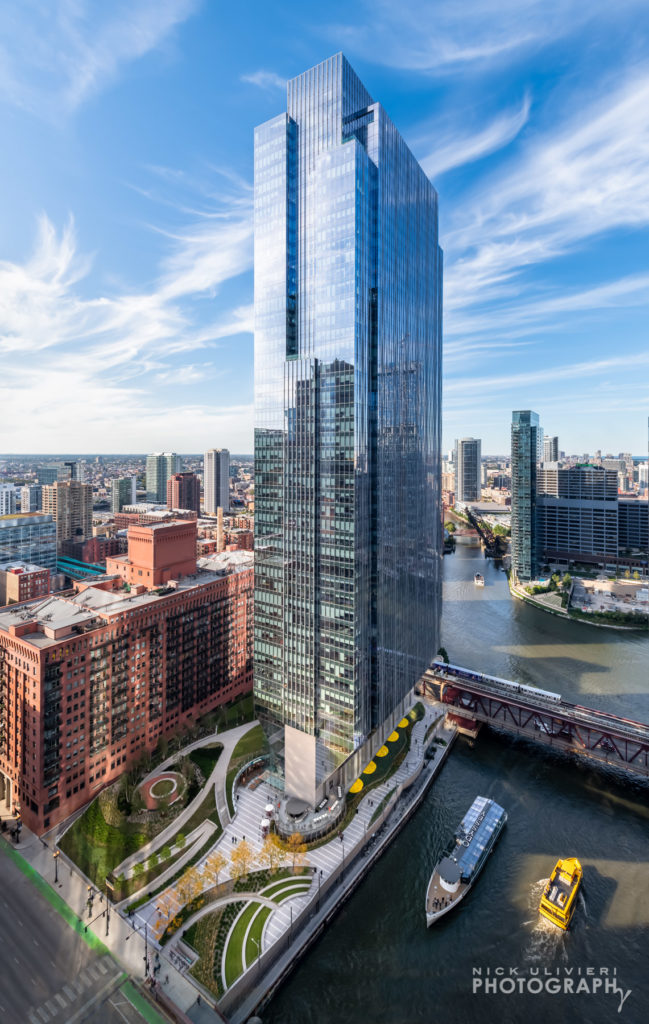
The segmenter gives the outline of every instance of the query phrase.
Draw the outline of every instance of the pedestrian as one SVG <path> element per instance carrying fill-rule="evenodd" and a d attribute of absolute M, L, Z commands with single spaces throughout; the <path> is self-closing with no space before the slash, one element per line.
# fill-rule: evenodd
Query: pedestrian
<path fill-rule="evenodd" d="M 167 974 L 165 975 L 164 984 L 167 985 L 168 985 L 169 981 L 169 975 Z"/>

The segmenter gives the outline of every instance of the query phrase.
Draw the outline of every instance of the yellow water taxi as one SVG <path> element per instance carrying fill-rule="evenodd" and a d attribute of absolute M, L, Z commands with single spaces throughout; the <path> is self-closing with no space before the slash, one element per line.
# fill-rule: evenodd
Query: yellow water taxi
<path fill-rule="evenodd" d="M 583 874 L 580 862 L 575 858 L 559 859 L 542 894 L 539 910 L 541 915 L 563 930 L 568 929 L 576 907 L 578 891 L 582 881 Z"/>

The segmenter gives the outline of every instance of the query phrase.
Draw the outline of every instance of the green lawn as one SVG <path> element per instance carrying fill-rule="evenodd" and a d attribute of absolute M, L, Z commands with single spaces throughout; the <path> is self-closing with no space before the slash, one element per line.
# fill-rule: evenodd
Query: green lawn
<path fill-rule="evenodd" d="M 67 831 L 58 843 L 61 849 L 88 877 L 99 888 L 104 889 L 106 876 L 128 856 L 142 847 L 151 838 L 145 826 L 133 824 L 126 821 L 119 827 L 110 825 L 105 821 L 98 799 L 95 799 Z"/>
<path fill-rule="evenodd" d="M 214 743 L 191 751 L 189 755 L 190 760 L 197 766 L 202 773 L 206 781 L 210 776 L 218 760 L 223 748 L 220 743 Z"/>
<path fill-rule="evenodd" d="M 225 949 L 225 982 L 228 989 L 244 970 L 243 955 L 243 945 L 248 925 L 262 905 L 252 901 L 242 912 L 236 920 Z"/>
<path fill-rule="evenodd" d="M 307 893 L 310 889 L 310 885 L 302 885 L 300 886 L 296 886 L 279 891 L 275 895 L 270 898 L 274 901 L 278 903 L 282 902 L 286 899 L 296 895 Z"/>
<path fill-rule="evenodd" d="M 232 793 L 232 786 L 237 773 L 245 764 L 257 757 L 268 753 L 268 744 L 261 725 L 257 725 L 248 731 L 237 743 L 232 753 L 226 777 L 226 794 L 230 814 L 234 816 L 234 803 Z"/>
<path fill-rule="evenodd" d="M 252 965 L 257 957 L 259 952 L 257 942 L 261 947 L 261 939 L 265 922 L 273 911 L 272 908 L 262 906 L 254 918 L 246 941 L 245 956 L 246 967 Z"/>

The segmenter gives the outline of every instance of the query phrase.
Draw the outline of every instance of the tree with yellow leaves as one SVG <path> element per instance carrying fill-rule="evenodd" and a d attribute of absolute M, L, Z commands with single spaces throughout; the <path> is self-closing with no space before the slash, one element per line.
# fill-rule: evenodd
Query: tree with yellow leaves
<path fill-rule="evenodd" d="M 202 879 L 200 873 L 196 867 L 190 867 L 184 873 L 178 881 L 176 888 L 184 905 L 200 894 L 202 890 Z"/>
<path fill-rule="evenodd" d="M 205 873 L 207 877 L 213 885 L 218 885 L 219 876 L 225 867 L 227 863 L 225 856 L 217 849 L 207 858 L 205 866 Z"/>
<path fill-rule="evenodd" d="M 300 833 L 296 832 L 289 837 L 285 848 L 291 860 L 293 872 L 294 874 L 296 869 L 304 864 L 307 848 Z"/>
<path fill-rule="evenodd" d="M 262 863 L 268 864 L 269 870 L 274 874 L 286 858 L 286 851 L 276 835 L 270 833 L 263 842 L 260 858 Z"/>
<path fill-rule="evenodd" d="M 246 840 L 241 840 L 234 848 L 231 855 L 231 864 L 232 876 L 235 881 L 247 876 L 254 861 L 255 855 L 250 845 Z"/>

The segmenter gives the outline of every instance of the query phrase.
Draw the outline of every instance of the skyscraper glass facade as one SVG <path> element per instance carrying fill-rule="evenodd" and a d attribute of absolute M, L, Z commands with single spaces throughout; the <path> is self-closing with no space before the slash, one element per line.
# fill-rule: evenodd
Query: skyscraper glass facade
<path fill-rule="evenodd" d="M 529 410 L 513 412 L 511 432 L 511 483 L 512 495 L 511 518 L 511 550 L 512 570 L 516 578 L 522 581 L 529 581 L 535 577 L 538 567 L 538 547 L 536 513 L 537 469 L 542 450 L 541 446 L 543 437 L 538 414 Z"/>
<path fill-rule="evenodd" d="M 271 741 L 277 775 L 286 769 L 286 790 L 313 800 L 333 782 L 344 785 L 358 772 L 370 737 L 395 714 L 438 648 L 440 576 L 439 460 L 440 456 L 442 255 L 437 242 L 437 194 L 380 105 L 374 101 L 340 53 L 288 83 L 287 112 L 257 128 L 255 135 L 255 690 L 257 709 Z"/>

